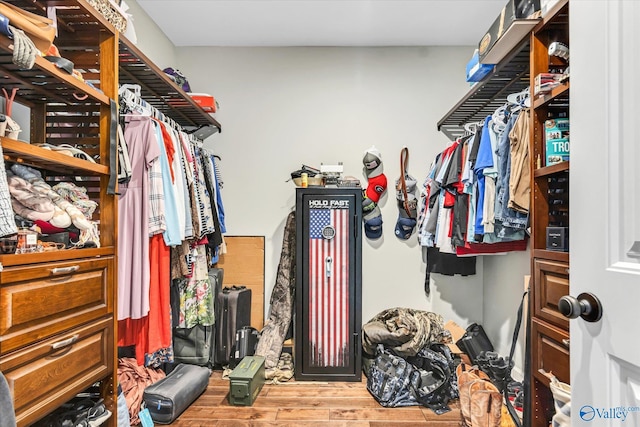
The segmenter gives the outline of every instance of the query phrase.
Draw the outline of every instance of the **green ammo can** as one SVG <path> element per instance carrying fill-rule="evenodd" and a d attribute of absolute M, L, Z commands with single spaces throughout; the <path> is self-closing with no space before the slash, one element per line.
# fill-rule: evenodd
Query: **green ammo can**
<path fill-rule="evenodd" d="M 229 403 L 232 405 L 243 406 L 251 406 L 265 383 L 265 358 L 261 356 L 245 356 L 232 372 L 229 377 L 230 381 Z"/>

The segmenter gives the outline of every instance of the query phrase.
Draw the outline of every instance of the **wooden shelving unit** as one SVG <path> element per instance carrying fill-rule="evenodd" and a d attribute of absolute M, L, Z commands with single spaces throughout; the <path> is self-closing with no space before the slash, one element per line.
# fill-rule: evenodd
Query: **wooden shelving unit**
<path fill-rule="evenodd" d="M 117 196 L 107 192 L 111 169 L 111 103 L 117 103 L 118 76 L 117 61 L 118 33 L 112 25 L 84 0 L 10 1 L 11 4 L 46 17 L 47 7 L 57 6 L 58 36 L 54 42 L 63 57 L 71 60 L 81 77 L 69 74 L 42 57 L 37 57 L 33 69 L 22 69 L 12 62 L 13 41 L 0 35 L 0 85 L 9 92 L 17 88 L 15 101 L 30 109 L 30 135 L 18 135 L 18 140 L 1 136 L 0 142 L 6 167 L 19 163 L 36 169 L 50 186 L 62 182 L 70 182 L 84 189 L 97 206 L 91 217 L 98 227 L 99 243 L 97 248 L 68 248 L 43 252 L 0 255 L 0 368 L 10 385 L 18 427 L 30 425 L 94 384 L 98 384 L 107 409 L 116 414 L 117 378 L 116 316 L 117 298 L 116 270 L 117 266 Z M 86 152 L 96 163 L 43 148 L 44 143 L 51 145 L 68 144 Z M 115 427 L 117 423 L 114 415 L 105 425 Z"/>
<path fill-rule="evenodd" d="M 528 416 L 532 427 L 548 427 L 554 410 L 547 373 L 553 373 L 561 382 L 570 383 L 569 338 L 569 322 L 560 313 L 557 305 L 560 297 L 569 294 L 569 251 L 547 250 L 547 226 L 558 226 L 569 227 L 568 217 L 569 179 L 570 161 L 545 166 L 546 152 L 545 120 L 552 118 L 568 117 L 570 89 L 569 79 L 547 93 L 536 96 L 532 93 L 533 105 L 530 126 L 530 147 L 532 171 L 532 198 L 530 218 L 532 242 L 531 260 L 532 284 L 530 303 L 530 335 L 531 361 L 529 405 L 531 410 Z M 569 45 L 569 0 L 560 0 L 531 34 L 531 85 L 533 89 L 535 76 L 541 73 L 547 73 L 550 69 L 566 66 L 563 60 L 548 55 L 549 43 L 556 41 Z"/>
<path fill-rule="evenodd" d="M 198 128 L 204 126 L 214 126 L 220 133 L 222 129 L 221 124 L 214 118 L 200 107 L 189 95 L 180 88 L 158 67 L 132 43 L 124 37 L 120 36 L 119 52 L 120 84 L 135 84 L 141 86 L 141 96 L 147 102 L 180 125 L 185 128 Z"/>

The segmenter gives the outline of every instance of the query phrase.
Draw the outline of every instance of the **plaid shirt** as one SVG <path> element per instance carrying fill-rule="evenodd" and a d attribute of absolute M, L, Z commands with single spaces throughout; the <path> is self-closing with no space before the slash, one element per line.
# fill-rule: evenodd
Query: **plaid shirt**
<path fill-rule="evenodd" d="M 166 230 L 165 207 L 165 200 L 163 186 L 162 173 L 160 161 L 154 161 L 151 165 L 149 172 L 149 189 L 148 193 L 149 203 L 149 236 L 162 233 Z M 158 122 L 154 122 L 154 126 L 159 126 Z"/>

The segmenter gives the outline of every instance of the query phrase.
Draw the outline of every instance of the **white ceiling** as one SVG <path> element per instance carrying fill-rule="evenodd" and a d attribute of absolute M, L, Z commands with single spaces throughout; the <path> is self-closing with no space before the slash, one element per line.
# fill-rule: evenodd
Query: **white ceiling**
<path fill-rule="evenodd" d="M 476 45 L 498 15 L 507 0 L 136 0 L 176 46 L 393 46 Z"/>

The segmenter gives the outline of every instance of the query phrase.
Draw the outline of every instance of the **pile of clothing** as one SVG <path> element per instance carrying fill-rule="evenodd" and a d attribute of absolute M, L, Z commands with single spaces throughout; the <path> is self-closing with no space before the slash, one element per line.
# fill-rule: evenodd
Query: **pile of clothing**
<path fill-rule="evenodd" d="M 362 332 L 364 357 L 364 371 L 367 378 L 367 388 L 372 395 L 384 407 L 415 406 L 421 405 L 430 408 L 438 415 L 449 411 L 448 401 L 458 397 L 454 360 L 447 344 L 452 342 L 451 333 L 445 329 L 442 316 L 434 313 L 406 308 L 392 308 L 381 312 L 363 326 Z"/>

